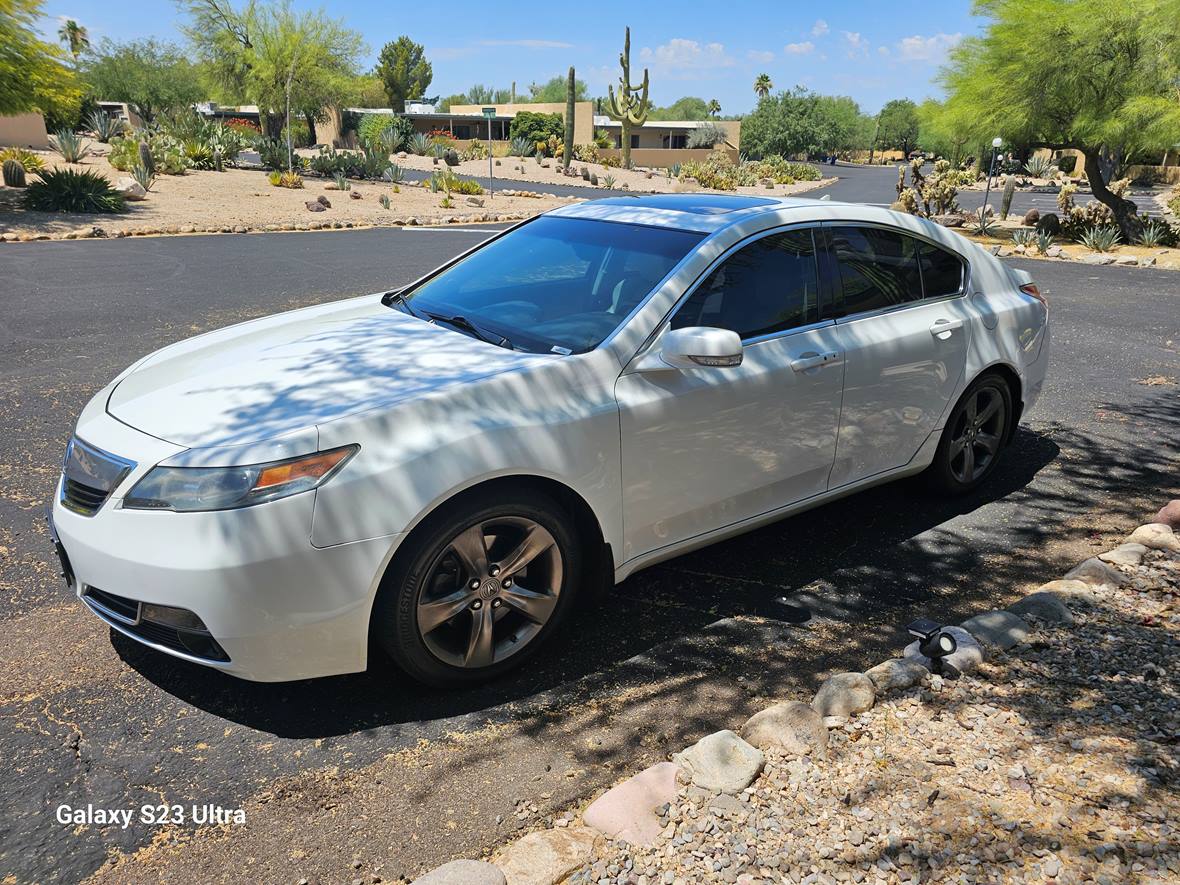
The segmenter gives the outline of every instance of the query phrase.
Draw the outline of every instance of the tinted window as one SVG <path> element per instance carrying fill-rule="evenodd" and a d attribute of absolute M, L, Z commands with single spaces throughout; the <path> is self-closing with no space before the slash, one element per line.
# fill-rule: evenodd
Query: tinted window
<path fill-rule="evenodd" d="M 836 227 L 831 229 L 833 250 L 838 262 L 844 297 L 844 314 L 851 314 L 876 310 L 922 299 L 922 284 L 917 255 L 917 240 L 899 233 L 877 228 Z"/>
<path fill-rule="evenodd" d="M 920 257 L 925 294 L 926 298 L 936 298 L 957 294 L 962 288 L 963 283 L 964 265 L 960 258 L 944 249 L 922 242 L 920 246 Z"/>
<path fill-rule="evenodd" d="M 701 241 L 702 234 L 681 230 L 548 216 L 537 219 L 491 242 L 404 295 L 412 311 L 419 315 L 460 316 L 491 332 L 508 338 L 515 347 L 540 352 L 589 351 L 615 330 L 636 305 Z"/>
<path fill-rule="evenodd" d="M 746 339 L 806 324 L 815 320 L 818 286 L 814 247 L 810 230 L 796 230 L 764 237 L 741 249 L 712 272 L 693 293 L 673 318 L 672 327 L 704 326 L 731 329 Z"/>

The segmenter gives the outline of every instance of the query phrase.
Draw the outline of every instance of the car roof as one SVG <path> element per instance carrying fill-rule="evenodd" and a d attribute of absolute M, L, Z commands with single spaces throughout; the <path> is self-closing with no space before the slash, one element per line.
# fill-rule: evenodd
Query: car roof
<path fill-rule="evenodd" d="M 582 202 L 558 208 L 546 214 L 562 217 L 580 218 L 674 228 L 711 233 L 756 216 L 786 209 L 816 209 L 820 207 L 853 206 L 857 204 L 836 203 L 810 198 L 788 197 L 779 198 L 756 196 L 701 193 L 633 195 L 619 196 Z"/>

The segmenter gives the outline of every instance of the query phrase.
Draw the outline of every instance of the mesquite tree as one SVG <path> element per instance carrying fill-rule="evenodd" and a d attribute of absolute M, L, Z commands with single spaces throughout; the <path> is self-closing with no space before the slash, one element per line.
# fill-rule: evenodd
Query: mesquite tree
<path fill-rule="evenodd" d="M 636 89 L 630 82 L 630 32 L 627 26 L 625 36 L 625 47 L 619 58 L 622 71 L 619 81 L 619 92 L 615 93 L 613 86 L 608 85 L 608 101 L 606 111 L 609 117 L 620 122 L 622 130 L 622 164 L 624 168 L 631 168 L 631 130 L 643 126 L 650 110 L 649 91 L 649 74 L 645 67 L 641 88 Z"/>

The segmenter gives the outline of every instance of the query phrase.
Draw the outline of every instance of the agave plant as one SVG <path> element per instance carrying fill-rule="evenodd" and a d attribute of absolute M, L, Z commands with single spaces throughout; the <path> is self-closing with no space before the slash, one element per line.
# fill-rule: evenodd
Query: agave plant
<path fill-rule="evenodd" d="M 1036 237 L 1036 232 L 1030 228 L 1020 228 L 1013 232 L 1013 241 L 1015 245 L 1021 246 L 1027 248 L 1031 247 L 1035 241 Z"/>
<path fill-rule="evenodd" d="M 122 135 L 126 128 L 126 123 L 119 117 L 107 114 L 100 110 L 96 110 L 88 119 L 89 125 L 97 141 L 104 144 L 109 143 L 112 138 Z"/>
<path fill-rule="evenodd" d="M 534 147 L 528 138 L 518 136 L 512 139 L 510 143 L 509 156 L 525 157 L 534 151 Z"/>
<path fill-rule="evenodd" d="M 401 183 L 404 179 L 404 169 L 395 163 L 391 163 L 385 169 L 381 176 L 384 181 L 396 184 Z"/>
<path fill-rule="evenodd" d="M 994 217 L 988 214 L 983 207 L 974 214 L 974 220 L 971 229 L 973 233 L 982 236 L 989 236 L 994 232 L 996 225 Z"/>
<path fill-rule="evenodd" d="M 348 181 L 343 172 L 337 171 L 333 177 L 335 188 L 340 191 L 351 191 L 351 185 Z"/>
<path fill-rule="evenodd" d="M 385 209 L 389 209 L 391 201 L 390 200 L 390 196 L 387 194 L 381 194 L 379 198 L 379 202 L 381 206 Z"/>
<path fill-rule="evenodd" d="M 44 168 L 44 162 L 39 155 L 23 148 L 15 147 L 10 147 L 0 151 L 0 163 L 9 160 L 14 160 L 22 166 L 26 173 L 38 173 Z"/>
<path fill-rule="evenodd" d="M 605 174 L 601 180 L 602 186 L 608 189 L 613 189 L 616 183 L 614 176 L 610 174 Z"/>
<path fill-rule="evenodd" d="M 132 178 L 143 187 L 145 191 L 151 191 L 156 180 L 156 176 L 154 172 L 148 169 L 141 164 L 136 164 L 130 171 Z"/>
<path fill-rule="evenodd" d="M 1055 178 L 1059 168 L 1049 158 L 1041 156 L 1034 156 L 1029 158 L 1025 166 L 1025 172 L 1033 178 L 1050 179 Z"/>
<path fill-rule="evenodd" d="M 1040 254 L 1046 254 L 1055 241 L 1052 234 L 1047 231 L 1042 230 L 1037 232 L 1036 241 L 1037 249 Z"/>
<path fill-rule="evenodd" d="M 30 184 L 24 193 L 24 206 L 30 210 L 81 213 L 114 213 L 124 211 L 126 207 L 123 197 L 111 187 L 110 183 L 104 176 L 89 170 L 80 172 L 70 169 L 55 169 L 38 172 L 39 180 Z"/>
<path fill-rule="evenodd" d="M 431 140 L 425 133 L 415 132 L 410 138 L 407 146 L 409 151 L 417 155 L 424 156 L 429 153 L 431 146 Z"/>
<path fill-rule="evenodd" d="M 1138 237 L 1137 244 L 1146 247 L 1158 247 L 1166 244 L 1166 240 L 1168 239 L 1169 229 L 1165 223 L 1152 220 L 1144 224 Z"/>
<path fill-rule="evenodd" d="M 81 136 L 64 127 L 49 137 L 51 145 L 67 162 L 75 164 L 80 163 L 90 152 L 89 147 L 85 145 Z"/>
<path fill-rule="evenodd" d="M 1119 242 L 1120 236 L 1117 228 L 1106 226 L 1093 226 L 1083 231 L 1078 240 L 1087 248 L 1094 252 L 1110 252 Z"/>

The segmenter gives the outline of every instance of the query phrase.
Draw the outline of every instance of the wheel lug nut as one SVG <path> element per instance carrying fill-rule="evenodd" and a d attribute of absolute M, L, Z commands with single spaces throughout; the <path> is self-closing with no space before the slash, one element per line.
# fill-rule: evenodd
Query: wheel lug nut
<path fill-rule="evenodd" d="M 475 590 L 480 587 L 480 581 L 477 579 L 472 579 L 469 585 L 471 589 Z"/>
<path fill-rule="evenodd" d="M 511 587 L 513 582 L 511 578 L 506 578 L 502 581 L 502 585 L 505 589 Z"/>
<path fill-rule="evenodd" d="M 471 606 L 472 610 L 478 610 L 482 608 L 482 602 L 479 600 L 475 600 Z"/>
<path fill-rule="evenodd" d="M 501 570 L 499 566 L 492 566 L 490 570 L 490 574 L 492 577 L 496 577 L 499 575 Z"/>
<path fill-rule="evenodd" d="M 502 600 L 498 599 L 493 600 L 492 604 L 493 608 L 499 608 L 502 604 Z"/>

